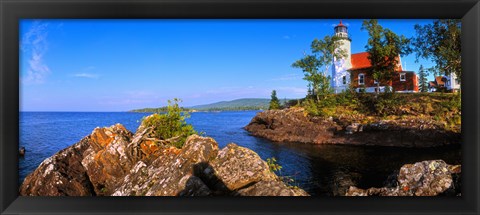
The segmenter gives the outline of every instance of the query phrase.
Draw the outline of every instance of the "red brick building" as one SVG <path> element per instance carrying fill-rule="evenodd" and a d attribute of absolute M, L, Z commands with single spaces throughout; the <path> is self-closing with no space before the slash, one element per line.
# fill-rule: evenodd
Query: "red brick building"
<path fill-rule="evenodd" d="M 374 92 L 377 87 L 377 82 L 372 77 L 370 72 L 372 66 L 368 58 L 369 54 L 368 52 L 363 52 L 359 53 L 351 54 L 351 61 L 352 67 L 348 70 L 350 73 L 352 86 L 359 91 L 363 89 L 367 92 Z M 387 86 L 391 88 L 396 92 L 419 92 L 418 83 L 418 79 L 416 73 L 412 71 L 404 71 L 399 60 L 399 62 L 395 71 L 397 75 L 392 78 L 392 80 L 386 83 L 380 83 L 380 91 L 384 91 Z"/>

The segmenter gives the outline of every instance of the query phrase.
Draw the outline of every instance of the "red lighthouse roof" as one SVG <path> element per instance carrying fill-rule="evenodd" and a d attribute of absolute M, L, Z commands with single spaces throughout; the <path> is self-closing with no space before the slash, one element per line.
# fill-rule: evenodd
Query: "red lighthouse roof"
<path fill-rule="evenodd" d="M 372 66 L 368 58 L 369 54 L 368 52 L 362 52 L 360 53 L 356 53 L 351 55 L 351 59 L 352 67 L 350 70 L 364 69 Z"/>
<path fill-rule="evenodd" d="M 349 69 L 351 70 L 366 69 L 372 67 L 372 65 L 369 59 L 368 60 L 369 54 L 368 52 L 359 52 L 361 53 L 357 53 L 351 54 L 351 60 L 352 68 Z M 403 71 L 402 65 L 399 63 L 396 69 L 396 71 Z M 397 60 L 400 60 L 398 57 Z"/>
<path fill-rule="evenodd" d="M 338 27 L 342 27 L 346 25 L 343 25 L 342 20 L 341 19 L 340 22 L 337 26 Z"/>

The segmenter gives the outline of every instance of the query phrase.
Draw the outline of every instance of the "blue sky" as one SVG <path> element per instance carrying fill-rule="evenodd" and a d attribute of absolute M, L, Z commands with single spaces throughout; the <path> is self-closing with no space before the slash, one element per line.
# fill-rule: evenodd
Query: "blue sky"
<path fill-rule="evenodd" d="M 125 111 L 138 108 L 165 106 L 168 99 L 179 98 L 183 100 L 182 107 L 241 98 L 269 98 L 272 90 L 277 90 L 278 98 L 298 98 L 306 96 L 307 84 L 300 69 L 291 68 L 291 64 L 303 56 L 304 51 L 309 52 L 311 41 L 315 38 L 322 38 L 333 33 L 333 28 L 340 19 L 322 20 L 53 20 L 33 20 L 26 19 L 20 21 L 20 111 Z M 364 52 L 368 37 L 367 32 L 361 30 L 362 20 L 342 20 L 348 26 L 349 34 L 352 40 L 352 53 Z M 433 20 L 378 20 L 381 25 L 407 37 L 414 36 L 414 24 L 430 24 Z M 421 63 L 428 68 L 434 64 L 425 60 L 415 63 L 415 55 L 402 56 L 402 61 L 407 70 L 417 71 Z"/>

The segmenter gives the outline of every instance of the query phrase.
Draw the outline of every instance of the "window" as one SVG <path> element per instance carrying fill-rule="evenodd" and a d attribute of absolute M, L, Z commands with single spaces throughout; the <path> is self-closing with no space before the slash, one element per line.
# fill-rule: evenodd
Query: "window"
<path fill-rule="evenodd" d="M 346 76 L 343 76 L 342 79 L 343 86 L 344 85 L 346 84 Z"/>
<path fill-rule="evenodd" d="M 378 84 L 378 81 L 376 80 L 374 80 L 374 84 Z"/>
<path fill-rule="evenodd" d="M 406 81 L 406 74 L 404 73 L 400 73 L 400 81 Z"/>
<path fill-rule="evenodd" d="M 359 74 L 358 77 L 358 84 L 360 85 L 364 85 L 365 84 L 364 79 L 364 74 Z"/>

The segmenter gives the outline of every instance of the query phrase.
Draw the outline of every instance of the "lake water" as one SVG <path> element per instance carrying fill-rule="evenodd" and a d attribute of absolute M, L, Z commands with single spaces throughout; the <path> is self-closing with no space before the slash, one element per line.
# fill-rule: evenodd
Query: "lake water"
<path fill-rule="evenodd" d="M 289 176 L 296 181 L 292 184 L 302 188 L 312 195 L 331 196 L 334 178 L 341 173 L 348 173 L 360 176 L 359 187 L 367 188 L 373 186 L 379 187 L 392 171 L 400 168 L 403 164 L 432 159 L 442 159 L 451 164 L 461 164 L 461 151 L 459 146 L 440 147 L 427 149 L 414 149 L 389 147 L 331 145 L 314 145 L 294 143 L 277 143 L 251 136 L 243 129 L 255 115 L 258 111 L 234 111 L 230 112 L 193 112 L 188 120 L 197 131 L 202 131 L 216 140 L 221 148 L 232 142 L 250 149 L 256 152 L 264 159 L 275 157 L 282 168 L 280 175 Z M 20 112 L 20 147 L 24 146 L 27 150 L 25 157 L 21 157 L 19 161 L 19 174 L 20 182 L 44 160 L 59 151 L 75 143 L 92 132 L 95 127 L 104 127 L 119 123 L 123 124 L 128 130 L 134 132 L 139 125 L 142 118 L 150 113 L 104 112 Z"/>

